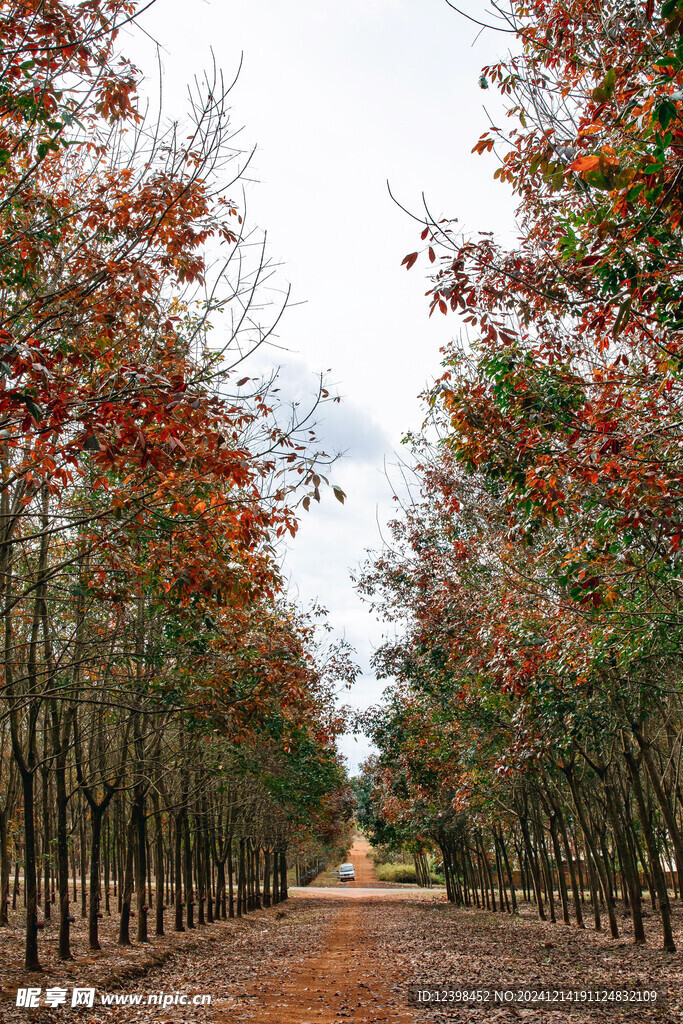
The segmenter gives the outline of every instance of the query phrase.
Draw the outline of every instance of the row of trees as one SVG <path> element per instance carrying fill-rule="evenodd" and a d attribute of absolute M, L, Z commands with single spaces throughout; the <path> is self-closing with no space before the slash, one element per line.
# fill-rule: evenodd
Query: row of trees
<path fill-rule="evenodd" d="M 103 800 L 84 777 L 84 762 L 77 760 L 68 775 L 73 794 L 68 807 L 65 863 L 59 863 L 60 841 L 48 751 L 42 760 L 37 797 L 37 902 L 42 912 L 39 930 L 53 917 L 53 905 L 60 929 L 60 955 L 65 960 L 71 957 L 70 928 L 77 913 L 88 918 L 90 949 L 100 949 L 99 921 L 105 914 L 119 913 L 119 944 L 130 944 L 132 917 L 137 917 L 136 940 L 146 941 L 153 914 L 155 935 L 164 935 L 165 909 L 178 932 L 256 908 L 287 897 L 287 858 L 305 865 L 330 853 L 339 834 L 338 820 L 348 818 L 348 802 L 339 765 L 333 757 L 315 759 L 299 750 L 296 757 L 275 757 L 273 751 L 253 744 L 231 745 L 223 741 L 208 753 L 204 748 L 207 736 L 194 734 L 183 721 L 180 736 L 171 727 L 173 750 L 158 756 L 171 739 L 168 720 L 157 722 L 166 735 L 151 737 L 153 750 L 144 768 L 142 797 L 135 808 L 130 804 L 136 783 L 123 773 L 117 790 L 105 788 Z M 9 803 L 13 814 L 3 822 L 3 926 L 28 898 L 23 869 L 26 854 L 20 807 L 12 803 L 17 790 L 15 770 L 9 762 Z M 266 769 L 292 785 L 290 799 L 281 799 L 266 783 Z M 129 755 L 121 748 L 116 757 L 122 766 Z M 179 753 L 178 744 L 190 746 L 189 757 Z M 8 868 L 14 863 L 14 882 Z"/>
<path fill-rule="evenodd" d="M 442 848 L 452 898 L 467 900 L 477 887 L 494 899 L 493 880 L 499 878 L 498 904 L 514 909 L 513 875 L 535 899 L 539 913 L 583 923 L 582 898 L 587 886 L 597 927 L 605 913 L 612 935 L 618 935 L 617 892 L 629 914 L 635 942 L 644 942 L 643 885 L 659 918 L 665 948 L 673 951 L 672 901 L 683 879 L 681 517 L 683 491 L 681 349 L 683 3 L 667 2 L 512 2 L 492 9 L 493 24 L 517 39 L 517 52 L 506 61 L 484 69 L 480 85 L 499 87 L 510 118 L 510 129 L 490 129 L 474 148 L 500 158 L 494 177 L 510 185 L 518 198 L 519 244 L 508 250 L 488 235 L 464 237 L 453 223 L 424 218 L 424 249 L 435 269 L 429 291 L 431 312 L 460 312 L 471 338 L 444 351 L 444 372 L 428 396 L 430 416 L 421 437 L 412 437 L 417 489 L 393 526 L 393 544 L 365 569 L 360 588 L 398 628 L 398 639 L 378 652 L 378 668 L 396 679 L 387 708 L 369 719 L 380 753 L 370 770 L 378 813 Z M 417 251 L 404 259 L 409 270 L 421 256 Z"/>
<path fill-rule="evenodd" d="M 343 723 L 331 708 L 333 690 L 355 676 L 347 650 L 320 641 L 313 620 L 287 602 L 278 565 L 277 539 L 296 532 L 298 504 L 320 499 L 322 454 L 316 450 L 310 420 L 279 407 L 273 383 L 248 377 L 243 362 L 267 340 L 283 310 L 263 309 L 262 286 L 271 271 L 262 246 L 230 197 L 244 165 L 233 146 L 225 88 L 217 71 L 196 88 L 184 123 L 144 114 L 136 70 L 117 50 L 117 33 L 135 18 L 136 4 L 127 0 L 0 0 L 0 665 L 0 924 L 6 924 L 12 856 L 24 885 L 27 969 L 38 970 L 38 876 L 47 914 L 57 889 L 60 956 L 71 956 L 70 861 L 78 860 L 83 901 L 87 895 L 91 946 L 97 948 L 101 892 L 107 905 L 115 881 L 122 944 L 130 940 L 130 915 L 137 914 L 137 939 L 146 940 L 148 911 L 155 900 L 157 934 L 163 929 L 163 901 L 174 900 L 176 929 L 258 904 L 262 869 L 266 899 L 286 888 L 286 852 L 333 843 L 346 815 L 346 782 L 333 742 Z"/>

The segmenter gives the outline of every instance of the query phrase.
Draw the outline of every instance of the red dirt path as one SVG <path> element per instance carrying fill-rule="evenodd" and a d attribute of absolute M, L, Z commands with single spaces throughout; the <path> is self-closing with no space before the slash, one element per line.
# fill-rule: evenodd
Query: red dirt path
<path fill-rule="evenodd" d="M 342 897 L 339 906 L 330 911 L 333 918 L 325 937 L 325 947 L 302 967 L 291 973 L 275 991 L 265 992 L 261 988 L 254 1002 L 250 1021 L 261 1024 L 336 1024 L 345 1017 L 360 1023 L 385 1024 L 414 1024 L 415 1016 L 396 994 L 395 978 L 381 968 L 364 936 L 362 899 L 369 893 L 373 899 L 385 899 L 394 895 L 391 890 L 371 887 L 378 883 L 373 862 L 369 858 L 370 843 L 358 839 L 351 848 L 350 859 L 355 869 L 355 881 L 344 885 L 343 889 L 330 890 L 309 888 L 295 893 L 292 901 L 329 898 L 331 892 Z M 405 891 L 398 891 L 405 898 Z"/>

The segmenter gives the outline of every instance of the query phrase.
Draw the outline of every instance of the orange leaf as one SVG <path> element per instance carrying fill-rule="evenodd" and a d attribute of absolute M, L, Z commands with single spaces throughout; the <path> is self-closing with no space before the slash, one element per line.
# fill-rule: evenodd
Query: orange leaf
<path fill-rule="evenodd" d="M 577 158 L 569 167 L 570 170 L 578 172 L 591 170 L 599 167 L 599 157 L 594 155 L 588 155 Z"/>

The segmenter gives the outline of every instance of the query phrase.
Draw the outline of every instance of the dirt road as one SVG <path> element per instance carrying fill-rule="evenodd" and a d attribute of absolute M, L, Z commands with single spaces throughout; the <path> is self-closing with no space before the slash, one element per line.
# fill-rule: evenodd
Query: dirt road
<path fill-rule="evenodd" d="M 250 1019 L 259 1024 L 331 1024 L 345 1018 L 376 1024 L 411 1023 L 416 1020 L 410 1009 L 397 997 L 395 979 L 389 966 L 383 966 L 368 939 L 364 923 L 364 905 L 367 900 L 381 900 L 406 897 L 406 891 L 379 888 L 373 861 L 370 857 L 370 843 L 357 839 L 350 850 L 350 860 L 355 870 L 355 880 L 336 887 L 312 887 L 290 890 L 292 899 L 298 901 L 338 899 L 339 907 L 330 908 L 333 919 L 326 935 L 324 948 L 300 969 L 289 974 L 278 989 L 261 998 Z"/>
<path fill-rule="evenodd" d="M 344 883 L 353 888 L 368 887 L 378 882 L 374 864 L 370 856 L 371 846 L 368 841 L 356 839 L 353 844 L 350 851 L 350 862 L 354 865 L 355 879 L 352 883 Z"/>
<path fill-rule="evenodd" d="M 329 909 L 332 918 L 323 949 L 303 966 L 284 977 L 277 987 L 264 991 L 262 986 L 255 999 L 253 1009 L 242 1017 L 238 1012 L 219 1019 L 225 1022 L 252 1021 L 256 1024 L 337 1024 L 346 1017 L 356 1022 L 372 1022 L 376 1024 L 413 1024 L 415 1017 L 395 992 L 395 977 L 390 968 L 381 964 L 367 941 L 362 904 L 356 900 L 348 900 Z"/>
<path fill-rule="evenodd" d="M 307 887 L 289 887 L 290 896 L 313 899 L 327 898 L 356 899 L 360 900 L 373 899 L 414 899 L 431 901 L 444 898 L 444 890 L 426 890 L 411 886 L 392 887 L 389 883 L 378 881 L 373 860 L 371 858 L 371 844 L 365 840 L 359 839 L 354 841 L 349 854 L 349 858 L 355 869 L 355 880 L 351 882 L 342 882 L 330 873 L 325 873 Z"/>
<path fill-rule="evenodd" d="M 95 981 L 101 992 L 117 993 L 116 1003 L 69 1011 L 72 1024 L 242 1024 L 328 1024 L 346 1020 L 360 1024 L 558 1024 L 671 1024 L 683 1021 L 683 968 L 679 956 L 661 951 L 656 933 L 648 920 L 648 945 L 635 947 L 624 938 L 615 942 L 608 934 L 537 921 L 533 906 L 522 907 L 518 915 L 494 914 L 476 907 L 462 908 L 447 904 L 442 891 L 423 894 L 377 887 L 366 844 L 358 843 L 350 855 L 358 873 L 355 884 L 333 888 L 334 895 L 309 886 L 281 905 L 197 930 L 196 935 L 182 937 L 177 949 L 159 963 L 123 980 Z M 545 1006 L 496 1005 L 495 1000 L 480 1013 L 473 1005 L 415 1003 L 415 993 L 441 992 L 445 988 L 468 992 L 535 990 L 658 990 L 657 1005 L 595 1007 L 575 1006 L 569 1014 L 549 1012 Z M 0 1020 L 17 1024 L 64 1024 L 63 1009 L 29 1012 L 3 1003 L 0 985 Z M 82 957 L 74 964 L 34 980 L 38 984 L 86 984 L 89 957 Z M 161 1008 L 146 997 L 151 993 L 180 994 L 186 1001 Z M 675 908 L 677 941 L 683 949 L 683 912 Z M 194 1004 L 194 995 L 209 992 L 210 1004 Z"/>

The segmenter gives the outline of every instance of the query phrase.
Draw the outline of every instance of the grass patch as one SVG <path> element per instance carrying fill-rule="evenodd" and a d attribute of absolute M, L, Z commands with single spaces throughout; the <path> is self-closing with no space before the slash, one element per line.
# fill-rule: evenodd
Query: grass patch
<path fill-rule="evenodd" d="M 417 883 L 416 872 L 414 866 L 405 864 L 389 863 L 376 865 L 376 872 L 378 880 L 385 882 L 400 883 Z"/>
<path fill-rule="evenodd" d="M 379 881 L 397 884 L 417 884 L 417 878 L 414 865 L 388 862 L 383 864 L 376 864 L 375 868 L 377 877 Z M 432 884 L 441 885 L 445 884 L 443 875 L 432 873 L 431 879 Z"/>

